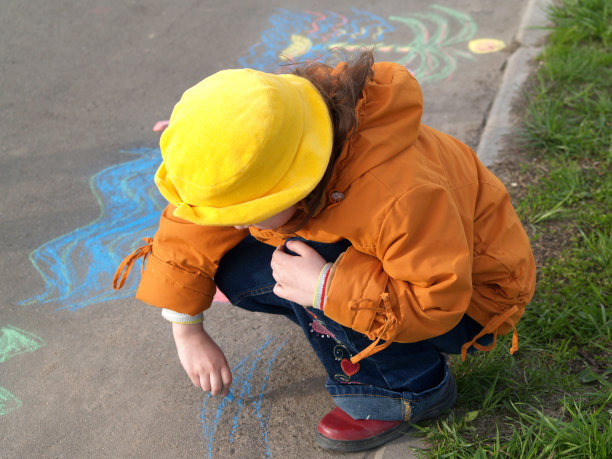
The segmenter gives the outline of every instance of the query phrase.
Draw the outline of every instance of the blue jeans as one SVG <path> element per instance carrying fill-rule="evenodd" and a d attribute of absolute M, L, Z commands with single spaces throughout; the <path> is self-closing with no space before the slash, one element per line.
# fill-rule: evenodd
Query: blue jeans
<path fill-rule="evenodd" d="M 408 420 L 437 402 L 437 397 L 448 384 L 451 376 L 443 353 L 460 353 L 462 344 L 473 338 L 483 328 L 466 314 L 454 329 L 444 335 L 414 343 L 393 343 L 383 350 L 354 364 L 348 359 L 372 343 L 366 336 L 329 319 L 318 309 L 302 306 L 277 296 L 273 292 L 274 282 L 270 262 L 274 247 L 261 243 L 249 235 L 221 259 L 215 280 L 219 288 L 234 305 L 247 310 L 284 315 L 301 327 L 327 373 L 326 387 L 336 404 L 355 419 Z M 346 241 L 330 244 L 305 241 L 328 261 L 333 261 L 351 245 Z M 492 341 L 492 335 L 486 335 L 477 341 L 485 346 Z"/>

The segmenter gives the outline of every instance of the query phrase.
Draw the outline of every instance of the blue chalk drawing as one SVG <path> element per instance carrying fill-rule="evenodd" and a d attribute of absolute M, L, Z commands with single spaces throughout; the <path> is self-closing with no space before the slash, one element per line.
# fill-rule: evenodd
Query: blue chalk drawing
<path fill-rule="evenodd" d="M 330 56 L 333 52 L 334 43 L 344 38 L 349 45 L 361 40 L 381 41 L 386 33 L 394 31 L 394 27 L 382 18 L 369 12 L 353 9 L 354 17 L 350 18 L 333 12 L 294 12 L 284 9 L 277 9 L 278 12 L 269 18 L 272 27 L 262 33 L 260 42 L 250 47 L 248 55 L 241 57 L 238 61 L 241 66 L 266 71 L 274 71 L 282 61 L 298 59 L 302 61 L 316 60 L 321 58 Z"/>
<path fill-rule="evenodd" d="M 21 329 L 11 326 L 5 326 L 0 329 L 0 364 L 19 355 L 33 352 L 45 345 L 44 341 L 40 337 Z M 0 386 L 0 416 L 6 415 L 22 406 L 22 402 L 7 389 Z"/>
<path fill-rule="evenodd" d="M 90 181 L 91 190 L 98 202 L 100 214 L 96 220 L 89 224 L 44 244 L 31 253 L 30 260 L 45 282 L 45 291 L 41 294 L 21 302 L 22 306 L 37 303 L 59 303 L 58 309 L 76 310 L 89 305 L 113 299 L 133 296 L 136 286 L 133 276 L 121 291 L 113 291 L 111 287 L 112 276 L 123 257 L 143 244 L 141 238 L 154 234 L 165 201 L 155 187 L 152 178 L 161 161 L 160 149 L 142 148 L 121 152 L 130 155 L 137 156 L 134 160 L 109 167 L 94 175 Z"/>
<path fill-rule="evenodd" d="M 239 428 L 240 416 L 245 406 L 250 405 L 259 423 L 261 431 L 261 438 L 265 448 L 264 455 L 269 458 L 271 454 L 268 441 L 268 427 L 269 413 L 262 413 L 262 407 L 263 399 L 267 383 L 272 366 L 278 354 L 288 340 L 283 341 L 274 348 L 272 346 L 276 339 L 268 336 L 264 344 L 258 349 L 248 355 L 232 368 L 233 380 L 233 397 L 226 397 L 220 400 L 215 408 L 214 403 L 215 399 L 208 395 L 203 402 L 200 416 L 202 424 L 203 438 L 206 445 L 209 457 L 212 457 L 217 427 L 224 414 L 229 411 L 233 416 L 232 425 L 229 435 L 229 442 L 233 443 Z M 264 367 L 263 379 L 258 391 L 253 386 L 253 377 L 260 367 Z M 266 364 L 261 362 L 264 351 L 270 347 L 273 353 Z"/>
<path fill-rule="evenodd" d="M 416 13 L 406 16 L 391 16 L 386 19 L 367 11 L 353 9 L 350 17 L 331 12 L 294 12 L 281 8 L 270 18 L 271 28 L 262 33 L 261 41 L 251 46 L 248 54 L 239 59 L 240 65 L 270 72 L 281 71 L 283 62 L 305 62 L 328 59 L 335 61 L 342 57 L 341 50 L 350 51 L 372 48 L 386 60 L 397 62 L 411 70 L 421 83 L 439 81 L 449 78 L 456 69 L 458 58 L 474 59 L 472 54 L 463 49 L 476 33 L 477 26 L 470 16 L 450 8 L 430 4 L 428 13 Z M 392 38 L 394 30 L 400 38 Z"/>

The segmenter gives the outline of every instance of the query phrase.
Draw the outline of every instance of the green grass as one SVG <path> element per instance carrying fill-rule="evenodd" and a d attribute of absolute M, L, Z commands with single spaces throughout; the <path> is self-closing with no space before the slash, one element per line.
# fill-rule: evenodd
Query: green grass
<path fill-rule="evenodd" d="M 446 417 L 420 428 L 432 446 L 427 455 L 433 457 L 495 457 L 526 458 L 573 457 L 602 458 L 612 457 L 612 302 L 612 30 L 612 3 L 608 0 L 561 0 L 549 9 L 549 17 L 553 23 L 546 48 L 540 58 L 540 66 L 527 93 L 526 119 L 522 131 L 524 142 L 519 146 L 529 152 L 520 169 L 520 181 L 529 186 L 512 199 L 531 237 L 539 267 L 536 293 L 519 325 L 520 351 L 513 356 L 507 354 L 507 337 L 493 352 L 475 354 L 463 362 L 454 358 L 451 363 L 458 382 L 459 397 L 456 409 Z"/>

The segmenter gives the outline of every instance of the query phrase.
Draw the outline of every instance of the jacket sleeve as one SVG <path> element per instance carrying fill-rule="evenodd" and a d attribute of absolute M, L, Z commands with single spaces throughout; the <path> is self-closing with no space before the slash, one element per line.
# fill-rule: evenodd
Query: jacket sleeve
<path fill-rule="evenodd" d="M 216 272 L 220 258 L 248 234 L 248 230 L 238 230 L 232 227 L 203 226 L 191 223 L 173 216 L 174 206 L 168 205 L 162 214 L 158 230 L 152 242 L 152 251 L 148 259 L 136 296 L 139 299 L 154 306 L 170 309 L 180 313 L 195 315 L 205 310 L 210 306 L 216 290 L 213 278 Z"/>
<path fill-rule="evenodd" d="M 472 292 L 471 269 L 471 247 L 466 237 L 460 213 L 452 196 L 444 187 L 435 185 L 422 185 L 398 199 L 381 221 L 374 255 L 364 253 L 350 247 L 339 262 L 329 290 L 325 314 L 335 321 L 367 335 L 372 340 L 380 338 L 388 341 L 415 342 L 443 334 L 455 326 L 468 308 Z"/>

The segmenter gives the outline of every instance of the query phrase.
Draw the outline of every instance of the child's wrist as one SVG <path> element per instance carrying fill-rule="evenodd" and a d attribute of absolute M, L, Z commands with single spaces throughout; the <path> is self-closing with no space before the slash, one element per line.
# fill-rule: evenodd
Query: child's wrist
<path fill-rule="evenodd" d="M 204 333 L 204 329 L 202 323 L 186 324 L 176 323 L 172 323 L 172 329 L 174 337 L 178 338 Z"/>

